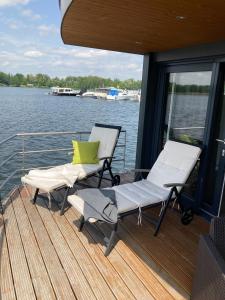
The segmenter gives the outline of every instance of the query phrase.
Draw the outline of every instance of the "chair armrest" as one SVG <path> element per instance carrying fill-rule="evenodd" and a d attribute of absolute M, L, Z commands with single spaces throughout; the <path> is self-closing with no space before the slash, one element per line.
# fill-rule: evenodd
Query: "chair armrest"
<path fill-rule="evenodd" d="M 135 172 L 148 173 L 150 172 L 150 169 L 131 169 L 128 171 Z"/>
<path fill-rule="evenodd" d="M 103 157 L 99 158 L 99 160 L 103 160 L 116 158 L 113 156 L 109 156 L 107 157 Z"/>
<path fill-rule="evenodd" d="M 194 300 L 212 300 L 225 299 L 225 262 L 216 248 L 214 243 L 208 234 L 207 236 L 201 236 L 199 241 L 197 262 L 196 271 L 195 270 L 193 285 L 191 299 Z"/>
<path fill-rule="evenodd" d="M 188 184 L 178 183 L 166 183 L 168 184 L 164 184 L 163 186 L 168 188 L 173 187 L 188 187 L 189 185 Z"/>

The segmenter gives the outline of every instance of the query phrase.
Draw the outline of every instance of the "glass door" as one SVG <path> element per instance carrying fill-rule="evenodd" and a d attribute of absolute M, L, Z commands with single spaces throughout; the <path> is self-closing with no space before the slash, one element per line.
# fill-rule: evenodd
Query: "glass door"
<path fill-rule="evenodd" d="M 208 167 L 206 173 L 206 181 L 204 187 L 205 193 L 203 194 L 205 207 L 207 208 L 207 206 L 211 207 L 211 213 L 214 215 L 221 215 L 225 216 L 225 153 L 225 67 L 222 76 L 222 85 L 220 91 L 218 95 L 218 104 L 217 108 L 215 112 L 215 119 L 212 125 L 214 132 L 213 136 L 212 141 L 211 151 L 208 162 Z"/>
<path fill-rule="evenodd" d="M 225 215 L 225 63 L 217 62 L 211 64 L 204 63 L 196 65 L 191 63 L 190 64 L 169 66 L 163 69 L 163 75 L 162 88 L 167 81 L 166 89 L 163 90 L 161 99 L 161 115 L 159 119 L 159 140 L 158 145 L 162 146 L 168 140 L 173 140 L 198 146 L 202 148 L 202 154 L 188 181 L 189 185 L 183 191 L 182 196 L 184 205 L 194 207 L 209 216 Z"/>
<path fill-rule="evenodd" d="M 168 84 L 166 104 L 166 110 L 164 122 L 163 143 L 165 143 L 168 139 L 186 143 L 202 147 L 204 143 L 204 138 L 207 125 L 207 115 L 209 104 L 209 96 L 212 73 L 212 70 L 196 71 L 186 71 L 179 72 L 179 67 L 177 72 L 168 72 Z M 189 178 L 189 187 L 184 189 L 184 194 L 189 198 L 194 200 L 198 186 L 200 160 Z"/>

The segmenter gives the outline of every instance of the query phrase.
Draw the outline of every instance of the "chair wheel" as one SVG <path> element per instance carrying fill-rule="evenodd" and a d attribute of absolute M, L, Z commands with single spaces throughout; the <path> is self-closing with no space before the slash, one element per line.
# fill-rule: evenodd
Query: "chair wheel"
<path fill-rule="evenodd" d="M 120 184 L 120 176 L 119 175 L 115 175 L 112 180 L 112 186 L 115 186 Z"/>
<path fill-rule="evenodd" d="M 190 208 L 188 209 L 184 211 L 183 211 L 181 219 L 182 224 L 184 225 L 188 225 L 193 219 L 194 214 L 192 209 Z"/>

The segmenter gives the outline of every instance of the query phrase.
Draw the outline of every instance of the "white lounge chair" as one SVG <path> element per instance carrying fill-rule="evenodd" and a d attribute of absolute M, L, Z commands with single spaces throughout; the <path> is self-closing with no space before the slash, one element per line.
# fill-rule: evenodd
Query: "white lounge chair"
<path fill-rule="evenodd" d="M 117 126 L 101 124 L 96 123 L 92 130 L 88 141 L 92 142 L 95 141 L 100 141 L 98 152 L 99 164 L 74 164 L 70 163 L 62 165 L 45 170 L 37 170 L 37 169 L 29 171 L 29 173 L 21 178 L 22 184 L 27 184 L 37 189 L 32 202 L 35 203 L 39 190 L 41 190 L 49 194 L 49 206 L 51 206 L 50 198 L 51 199 L 50 193 L 54 191 L 62 188 L 66 188 L 61 210 L 61 214 L 63 214 L 64 209 L 70 189 L 73 187 L 74 183 L 83 179 L 94 175 L 99 177 L 98 188 L 100 187 L 104 172 L 109 171 L 110 179 L 108 177 L 106 178 L 112 181 L 112 185 L 120 184 L 120 179 L 119 175 L 113 175 L 111 167 L 113 156 L 118 139 L 120 134 L 121 128 L 120 126 Z"/>
<path fill-rule="evenodd" d="M 118 215 L 118 220 L 127 215 L 137 212 L 139 212 L 139 217 L 141 217 L 141 212 L 143 209 L 162 204 L 162 209 L 159 218 L 153 221 L 156 227 L 154 235 L 157 235 L 169 204 L 173 200 L 177 199 L 180 193 L 197 162 L 201 153 L 201 149 L 197 147 L 172 141 L 167 141 L 164 148 L 161 152 L 151 170 L 136 170 L 139 171 L 148 171 L 149 173 L 146 179 L 113 187 L 112 186 L 115 196 Z M 80 212 L 82 216 L 81 218 L 80 229 L 81 230 L 84 224 L 85 199 L 83 199 L 77 195 L 70 195 L 68 198 L 68 202 Z M 114 227 L 105 252 L 106 256 L 110 251 L 117 228 L 118 221 L 114 226 Z M 89 190 L 91 193 L 91 189 L 86 189 Z"/>

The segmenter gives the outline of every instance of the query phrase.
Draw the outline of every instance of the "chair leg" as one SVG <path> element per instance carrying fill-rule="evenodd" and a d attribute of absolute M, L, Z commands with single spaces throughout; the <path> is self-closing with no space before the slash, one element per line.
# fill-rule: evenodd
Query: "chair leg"
<path fill-rule="evenodd" d="M 161 214 L 158 222 L 156 226 L 156 229 L 154 233 L 154 236 L 157 236 L 159 230 L 161 226 L 163 220 L 165 216 L 167 208 L 168 208 L 170 200 L 170 196 L 169 198 L 166 202 L 166 204 Z"/>
<path fill-rule="evenodd" d="M 37 188 L 35 192 L 34 196 L 31 202 L 33 203 L 31 204 L 35 204 L 36 202 L 37 197 L 39 192 L 39 188 Z"/>
<path fill-rule="evenodd" d="M 118 224 L 117 222 L 114 226 L 109 239 L 107 242 L 107 246 L 105 252 L 104 251 L 104 256 L 108 256 L 111 251 L 113 247 L 114 241 L 116 234 L 118 226 Z"/>
<path fill-rule="evenodd" d="M 78 230 L 79 232 L 82 231 L 84 224 L 85 223 L 84 216 L 81 216 L 80 221 L 79 227 Z"/>
<path fill-rule="evenodd" d="M 102 179 L 103 175 L 103 170 L 101 170 L 100 173 L 99 178 L 98 187 L 96 188 L 100 188 L 101 186 Z"/>
<path fill-rule="evenodd" d="M 64 213 L 64 209 L 67 202 L 67 198 L 69 193 L 70 188 L 68 187 L 67 187 L 65 192 L 63 201 L 62 206 L 60 212 L 61 217 Z"/>

